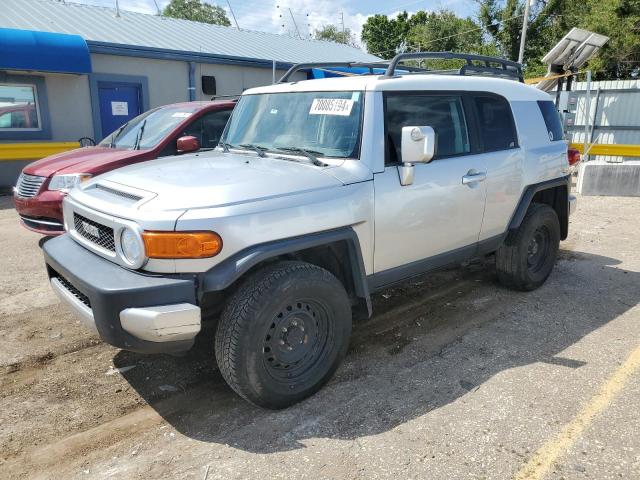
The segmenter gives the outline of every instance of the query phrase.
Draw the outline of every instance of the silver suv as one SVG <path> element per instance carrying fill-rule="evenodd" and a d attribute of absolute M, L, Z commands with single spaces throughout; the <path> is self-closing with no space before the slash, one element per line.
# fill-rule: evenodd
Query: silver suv
<path fill-rule="evenodd" d="M 570 195 L 567 147 L 553 102 L 548 95 L 522 83 L 519 65 L 499 59 L 465 55 L 440 54 L 436 57 L 463 59 L 464 66 L 454 71 L 433 73 L 417 66 L 417 55 L 403 54 L 387 65 L 349 65 L 365 74 L 301 81 L 288 81 L 306 68 L 321 68 L 330 75 L 346 65 L 302 65 L 294 67 L 279 84 L 247 90 L 237 104 L 217 150 L 142 163 L 105 174 L 72 190 L 64 202 L 65 235 L 46 242 L 43 248 L 52 287 L 104 341 L 121 348 L 146 353 L 179 353 L 192 347 L 203 318 L 216 318 L 215 356 L 224 378 L 237 393 L 257 406 L 283 408 L 316 392 L 332 375 L 347 351 L 353 318 L 371 316 L 370 294 L 418 274 L 495 253 L 498 277 L 505 286 L 525 291 L 540 287 L 551 273 L 561 240 L 567 238 L 569 217 L 576 200 Z"/>

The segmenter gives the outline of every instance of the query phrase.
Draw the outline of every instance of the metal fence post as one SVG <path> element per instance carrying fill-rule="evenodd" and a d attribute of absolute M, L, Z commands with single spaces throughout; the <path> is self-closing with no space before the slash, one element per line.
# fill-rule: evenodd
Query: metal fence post
<path fill-rule="evenodd" d="M 587 77 L 587 82 L 585 96 L 585 107 L 584 111 L 585 119 L 585 124 L 583 154 L 584 160 L 585 162 L 589 160 L 588 154 L 589 148 L 589 142 L 590 130 L 589 126 L 590 122 L 590 109 L 591 91 L 590 93 L 591 85 L 591 72 L 589 69 L 586 73 Z"/>

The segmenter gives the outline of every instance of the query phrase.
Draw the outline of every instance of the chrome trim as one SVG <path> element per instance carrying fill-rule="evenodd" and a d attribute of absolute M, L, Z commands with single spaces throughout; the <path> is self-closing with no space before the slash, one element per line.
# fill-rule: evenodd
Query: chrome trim
<path fill-rule="evenodd" d="M 63 224 L 59 222 L 49 221 L 42 220 L 24 216 L 20 215 L 21 220 L 25 221 L 26 222 L 33 223 L 41 225 L 53 226 L 63 228 Z"/>
<path fill-rule="evenodd" d="M 70 291 L 65 287 L 59 279 L 54 277 L 50 281 L 52 288 L 61 300 L 70 306 L 72 310 L 79 318 L 83 324 L 83 325 L 97 333 L 94 317 L 91 309 L 81 301 Z"/>
<path fill-rule="evenodd" d="M 15 195 L 21 198 L 34 198 L 39 192 L 47 177 L 32 175 L 21 173 L 13 190 Z"/>

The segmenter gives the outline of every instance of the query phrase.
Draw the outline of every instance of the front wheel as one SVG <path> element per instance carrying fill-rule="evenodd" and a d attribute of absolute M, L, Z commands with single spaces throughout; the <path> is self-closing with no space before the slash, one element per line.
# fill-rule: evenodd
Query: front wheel
<path fill-rule="evenodd" d="M 504 243 L 496 253 L 496 267 L 499 280 L 503 285 L 517 290 L 526 291 L 534 290 L 543 284 L 550 274 L 554 266 L 559 248 L 560 236 L 560 227 L 558 218 L 554 209 L 545 204 L 533 203 L 529 208 L 526 215 L 518 229 L 510 233 Z"/>
<path fill-rule="evenodd" d="M 216 357 L 221 373 L 233 390 L 250 402 L 262 407 L 276 409 L 287 407 L 315 393 L 331 378 L 347 351 L 351 329 L 351 310 L 348 295 L 339 280 L 329 272 L 317 266 L 302 262 L 280 262 L 264 268 L 251 275 L 231 297 L 221 317 L 216 336 Z"/>

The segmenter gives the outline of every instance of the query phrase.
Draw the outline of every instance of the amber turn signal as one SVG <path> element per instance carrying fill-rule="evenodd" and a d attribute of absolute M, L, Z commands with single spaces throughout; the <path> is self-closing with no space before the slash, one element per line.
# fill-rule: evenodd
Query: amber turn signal
<path fill-rule="evenodd" d="M 142 235 L 145 247 L 147 258 L 177 259 L 184 258 L 201 258 L 212 257 L 218 254 L 222 248 L 222 239 L 217 233 L 208 231 L 184 232 L 152 232 L 144 231 Z"/>

